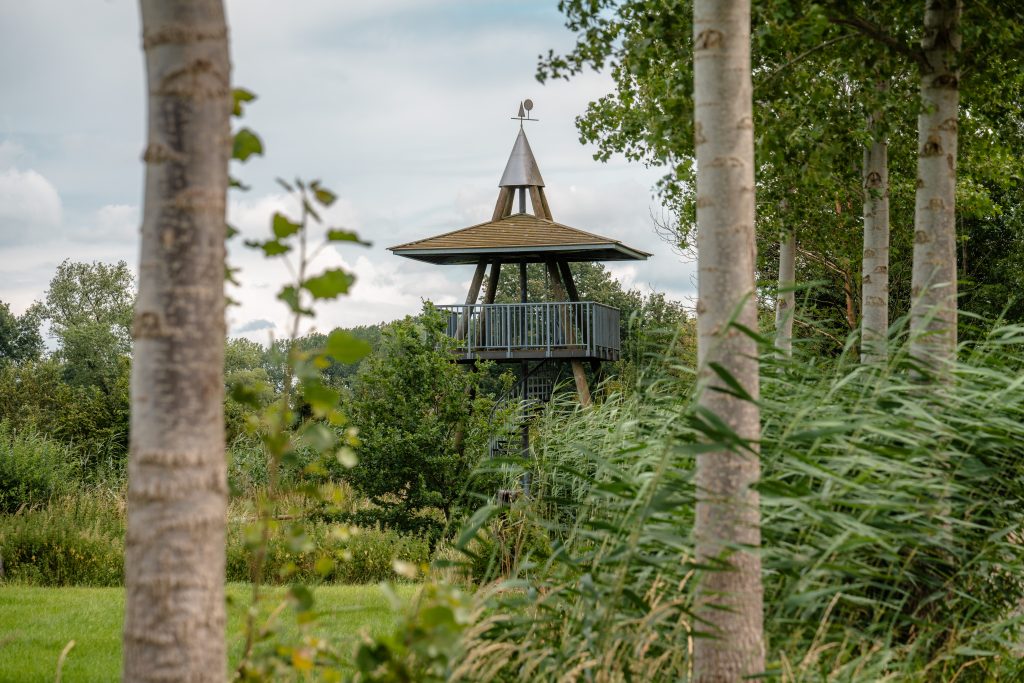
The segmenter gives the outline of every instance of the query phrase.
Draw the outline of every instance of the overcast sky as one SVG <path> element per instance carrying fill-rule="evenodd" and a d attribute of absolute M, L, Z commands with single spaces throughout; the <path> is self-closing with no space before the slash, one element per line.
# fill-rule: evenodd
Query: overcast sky
<path fill-rule="evenodd" d="M 253 189 L 230 194 L 230 219 L 246 238 L 266 235 L 272 212 L 289 206 L 273 178 L 319 178 L 340 196 L 328 220 L 353 229 L 374 243 L 371 249 L 348 246 L 324 252 L 321 266 L 344 264 L 358 276 L 352 295 L 322 307 L 315 324 L 319 329 L 380 322 L 418 311 L 423 298 L 446 304 L 465 298 L 472 266 L 433 266 L 393 256 L 385 247 L 488 220 L 497 194 L 497 184 L 519 127 L 511 118 L 522 98 L 532 97 L 539 122 L 526 125 L 556 221 L 606 235 L 655 254 L 649 261 L 609 266 L 625 284 L 685 298 L 693 294 L 694 265 L 682 262 L 654 233 L 650 214 L 659 210 L 650 189 L 660 172 L 618 159 L 602 165 L 578 139 L 573 120 L 589 102 L 611 90 L 610 79 L 596 73 L 542 86 L 533 79 L 538 53 L 569 48 L 572 41 L 553 0 L 486 1 L 482 0 L 228 0 L 234 83 L 258 94 L 243 120 L 263 137 L 267 154 L 232 170 Z M 0 0 L 0 298 L 18 312 L 42 297 L 57 265 L 64 259 L 137 262 L 145 115 L 144 71 L 137 3 L 133 0 Z M 273 297 L 283 277 L 284 265 L 249 254 L 236 237 L 229 258 L 241 268 L 242 288 L 231 293 L 242 305 L 229 309 L 229 331 L 260 340 L 283 332 L 286 312 Z"/>

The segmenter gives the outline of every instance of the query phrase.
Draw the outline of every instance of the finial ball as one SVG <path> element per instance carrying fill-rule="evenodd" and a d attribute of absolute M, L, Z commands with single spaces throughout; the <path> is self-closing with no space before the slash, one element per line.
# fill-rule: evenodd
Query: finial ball
<path fill-rule="evenodd" d="M 530 99 L 525 99 L 523 103 L 523 105 L 526 111 L 531 111 L 533 108 L 534 104 L 532 100 Z"/>

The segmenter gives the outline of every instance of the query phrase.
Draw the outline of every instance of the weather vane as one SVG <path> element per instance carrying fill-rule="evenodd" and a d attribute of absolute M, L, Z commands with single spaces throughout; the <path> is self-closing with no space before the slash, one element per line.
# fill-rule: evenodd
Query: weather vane
<path fill-rule="evenodd" d="M 531 118 L 530 113 L 535 105 L 531 99 L 526 99 L 519 104 L 518 115 L 510 118 L 513 120 L 519 120 L 522 128 L 523 121 L 538 121 L 539 119 Z"/>

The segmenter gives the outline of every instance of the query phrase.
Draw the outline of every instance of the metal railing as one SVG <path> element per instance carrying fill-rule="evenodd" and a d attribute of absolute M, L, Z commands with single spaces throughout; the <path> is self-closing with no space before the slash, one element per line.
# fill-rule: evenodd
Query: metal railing
<path fill-rule="evenodd" d="M 436 307 L 448 315 L 447 334 L 459 341 L 459 348 L 470 356 L 483 352 L 494 355 L 504 351 L 507 357 L 513 357 L 516 351 L 540 352 L 544 357 L 571 356 L 617 359 L 620 351 L 619 310 L 605 305 L 589 302 L 546 302 L 519 304 L 442 305 Z"/>

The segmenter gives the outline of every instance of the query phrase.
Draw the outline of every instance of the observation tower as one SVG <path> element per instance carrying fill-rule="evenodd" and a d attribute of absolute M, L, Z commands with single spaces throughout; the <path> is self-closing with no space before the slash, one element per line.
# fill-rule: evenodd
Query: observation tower
<path fill-rule="evenodd" d="M 620 310 L 592 301 L 580 301 L 572 271 L 571 263 L 634 260 L 645 260 L 651 255 L 615 240 L 555 222 L 545 192 L 545 184 L 522 124 L 531 120 L 532 101 L 524 100 L 515 119 L 521 125 L 500 181 L 496 205 L 489 221 L 389 248 L 396 255 L 438 265 L 475 264 L 476 268 L 464 304 L 436 307 L 448 314 L 448 334 L 457 341 L 457 362 L 471 363 L 478 359 L 519 364 L 521 398 L 548 401 L 554 379 L 546 382 L 543 369 L 567 363 L 571 368 L 580 402 L 589 406 L 591 398 L 584 362 L 589 363 L 596 372 L 602 362 L 620 359 Z M 529 301 L 527 297 L 527 266 L 532 263 L 544 264 L 549 286 L 547 301 Z M 502 267 L 519 269 L 519 303 L 494 303 Z"/>

